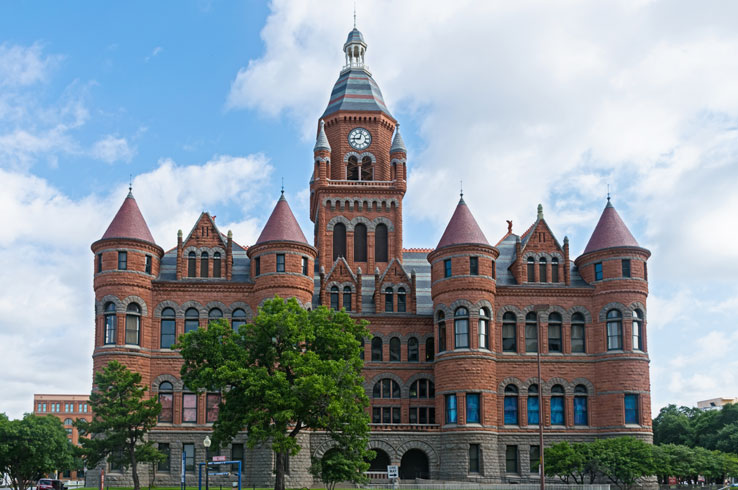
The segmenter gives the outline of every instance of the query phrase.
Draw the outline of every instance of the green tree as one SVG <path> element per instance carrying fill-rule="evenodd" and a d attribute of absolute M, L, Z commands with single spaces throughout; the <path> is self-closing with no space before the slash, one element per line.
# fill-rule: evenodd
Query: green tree
<path fill-rule="evenodd" d="M 364 462 L 360 465 L 356 464 L 356 456 L 349 454 L 337 447 L 333 447 L 324 454 L 323 458 L 313 460 L 310 470 L 311 473 L 318 477 L 326 484 L 327 490 L 334 490 L 337 483 L 342 482 L 364 483 L 367 479 L 364 473 L 370 466 L 368 462 Z"/>
<path fill-rule="evenodd" d="M 692 420 L 689 409 L 686 407 L 677 408 L 673 403 L 660 410 L 659 414 L 653 421 L 654 444 L 688 444 L 692 441 L 694 437 L 692 425 Z"/>
<path fill-rule="evenodd" d="M 570 444 L 565 441 L 545 449 L 545 472 L 547 476 L 556 476 L 566 483 L 569 483 L 570 479 L 577 484 L 593 483 L 597 476 L 598 461 L 593 451 L 591 443 L 576 443 Z"/>
<path fill-rule="evenodd" d="M 66 432 L 60 420 L 52 415 L 42 417 L 27 413 L 22 419 L 14 420 L 9 420 L 5 414 L 0 414 L 0 474 L 8 474 L 13 490 L 24 490 L 34 485 L 36 481 L 46 475 L 62 470 L 70 469 L 73 462 L 73 448 L 66 436 Z"/>
<path fill-rule="evenodd" d="M 96 373 L 94 378 L 95 386 L 90 398 L 90 406 L 94 415 L 90 422 L 80 419 L 76 424 L 81 433 L 92 436 L 88 438 L 81 438 L 82 452 L 88 467 L 93 467 L 105 459 L 126 469 L 131 468 L 134 490 L 140 490 L 138 464 L 147 462 L 154 463 L 164 460 L 165 456 L 154 447 L 152 442 L 146 440 L 146 433 L 156 425 L 161 406 L 156 398 L 144 399 L 146 388 L 141 385 L 141 375 L 128 369 L 117 361 L 111 361 L 103 370 Z"/>
<path fill-rule="evenodd" d="M 181 373 L 184 382 L 193 389 L 221 390 L 222 399 L 217 420 L 214 424 L 213 441 L 216 446 L 224 445 L 245 428 L 248 432 L 248 443 L 250 447 L 269 442 L 276 455 L 275 490 L 284 490 L 285 458 L 301 450 L 296 438 L 303 429 L 324 430 L 335 442 L 346 460 L 345 464 L 354 466 L 357 479 L 364 470 L 368 456 L 368 401 L 363 386 L 360 339 L 368 335 L 364 322 L 355 322 L 345 313 L 321 307 L 311 311 L 304 310 L 294 298 L 287 300 L 277 297 L 266 301 L 253 321 L 235 332 L 223 320 L 211 322 L 208 329 L 200 329 L 181 336 L 179 345 L 184 361 Z"/>
<path fill-rule="evenodd" d="M 652 446 L 631 436 L 601 439 L 592 443 L 594 457 L 598 460 L 598 471 L 620 489 L 626 490 L 636 484 L 641 478 L 655 474 L 656 470 L 653 458 Z"/>

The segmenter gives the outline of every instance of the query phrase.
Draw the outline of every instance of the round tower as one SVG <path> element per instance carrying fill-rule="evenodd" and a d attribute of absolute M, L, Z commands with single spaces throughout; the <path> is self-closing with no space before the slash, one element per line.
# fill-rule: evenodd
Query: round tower
<path fill-rule="evenodd" d="M 317 250 L 308 243 L 282 192 L 281 196 L 255 244 L 247 249 L 247 254 L 250 260 L 250 272 L 255 284 L 254 291 L 255 304 L 261 304 L 264 300 L 278 295 L 283 298 L 295 297 L 302 305 L 311 305 L 314 289 L 313 275 Z"/>
<path fill-rule="evenodd" d="M 646 333 L 648 284 L 647 261 L 650 256 L 650 250 L 640 247 L 608 198 L 607 204 L 583 253 L 574 261 L 583 280 L 595 287 L 591 308 L 594 323 L 586 335 L 588 352 L 598 353 L 603 356 L 596 365 L 598 390 L 608 394 L 598 396 L 594 408 L 596 418 L 603 425 L 610 427 L 620 427 L 628 431 L 643 431 L 648 440 L 651 431 L 649 365 Z"/>
<path fill-rule="evenodd" d="M 156 333 L 152 325 L 152 282 L 158 275 L 164 250 L 156 244 L 130 190 L 127 197 L 102 237 L 91 245 L 94 256 L 94 281 L 96 326 L 93 359 L 93 372 L 100 370 L 111 360 L 116 360 L 142 374 L 144 385 L 149 381 L 149 358 L 144 353 L 156 347 Z"/>

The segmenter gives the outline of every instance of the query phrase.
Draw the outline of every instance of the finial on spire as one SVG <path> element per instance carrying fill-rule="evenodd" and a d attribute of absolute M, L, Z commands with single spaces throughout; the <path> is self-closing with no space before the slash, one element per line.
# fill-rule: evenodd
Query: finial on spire
<path fill-rule="evenodd" d="M 133 197 L 132 192 L 132 174 L 129 174 L 129 190 L 128 197 Z"/>
<path fill-rule="evenodd" d="M 356 16 L 356 1 L 354 1 L 354 10 L 353 14 L 354 20 L 353 27 L 355 28 L 357 27 Z"/>
<path fill-rule="evenodd" d="M 608 182 L 607 187 L 607 198 L 608 204 L 610 201 L 610 185 Z"/>
<path fill-rule="evenodd" d="M 543 209 L 542 204 L 538 204 L 537 211 L 537 219 L 543 219 Z"/>
<path fill-rule="evenodd" d="M 463 201 L 463 180 L 460 180 L 460 197 Z"/>
<path fill-rule="evenodd" d="M 282 196 L 284 196 L 284 177 L 282 177 L 281 192 Z"/>

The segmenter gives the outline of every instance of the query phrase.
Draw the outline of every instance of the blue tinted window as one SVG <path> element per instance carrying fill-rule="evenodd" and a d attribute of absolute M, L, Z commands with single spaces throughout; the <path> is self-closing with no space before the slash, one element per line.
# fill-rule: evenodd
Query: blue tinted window
<path fill-rule="evenodd" d="M 480 394 L 466 394 L 466 423 L 480 423 Z"/>

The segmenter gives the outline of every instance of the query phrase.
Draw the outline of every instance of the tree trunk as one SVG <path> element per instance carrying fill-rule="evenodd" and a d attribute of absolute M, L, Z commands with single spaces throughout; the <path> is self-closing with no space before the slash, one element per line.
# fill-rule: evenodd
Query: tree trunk
<path fill-rule="evenodd" d="M 274 490 L 285 490 L 285 474 L 284 467 L 285 453 L 281 452 L 276 453 L 275 484 Z"/>
<path fill-rule="evenodd" d="M 131 464 L 132 477 L 133 481 L 133 490 L 140 490 L 140 484 L 137 469 L 137 462 L 135 452 L 135 445 L 131 450 L 130 454 Z"/>

